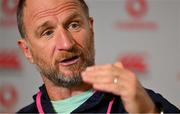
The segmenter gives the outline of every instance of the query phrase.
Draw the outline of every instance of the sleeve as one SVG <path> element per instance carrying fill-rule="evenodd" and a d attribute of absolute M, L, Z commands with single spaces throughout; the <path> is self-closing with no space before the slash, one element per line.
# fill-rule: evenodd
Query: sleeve
<path fill-rule="evenodd" d="M 155 104 L 157 108 L 162 112 L 160 113 L 180 113 L 180 109 L 179 109 L 175 106 L 172 104 L 161 95 L 157 93 L 154 92 L 154 91 L 146 89 L 147 92 Z"/>

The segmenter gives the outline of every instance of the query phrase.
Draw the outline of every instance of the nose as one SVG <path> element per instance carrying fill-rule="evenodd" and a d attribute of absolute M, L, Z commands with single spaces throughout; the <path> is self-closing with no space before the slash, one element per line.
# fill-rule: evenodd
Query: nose
<path fill-rule="evenodd" d="M 72 49 L 72 48 L 75 44 L 75 42 L 73 36 L 72 37 L 71 32 L 70 34 L 67 30 L 61 29 L 58 34 L 58 35 L 56 39 L 56 45 L 57 49 L 63 51 L 67 51 L 71 49 Z"/>

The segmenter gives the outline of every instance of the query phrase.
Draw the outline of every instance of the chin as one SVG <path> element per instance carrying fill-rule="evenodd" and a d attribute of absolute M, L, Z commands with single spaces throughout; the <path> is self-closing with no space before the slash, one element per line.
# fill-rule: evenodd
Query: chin
<path fill-rule="evenodd" d="M 68 71 L 64 71 L 60 72 L 63 73 L 64 77 L 72 77 L 81 75 L 82 70 L 81 73 L 78 69 L 77 71 L 73 70 L 74 71 L 70 70 Z"/>

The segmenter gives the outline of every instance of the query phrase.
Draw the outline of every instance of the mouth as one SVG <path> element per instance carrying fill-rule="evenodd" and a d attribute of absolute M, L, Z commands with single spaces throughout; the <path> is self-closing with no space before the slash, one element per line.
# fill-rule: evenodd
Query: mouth
<path fill-rule="evenodd" d="M 80 58 L 79 56 L 74 56 L 72 57 L 66 58 L 61 60 L 60 63 L 60 65 L 65 66 L 69 66 L 74 64 L 78 62 Z"/>

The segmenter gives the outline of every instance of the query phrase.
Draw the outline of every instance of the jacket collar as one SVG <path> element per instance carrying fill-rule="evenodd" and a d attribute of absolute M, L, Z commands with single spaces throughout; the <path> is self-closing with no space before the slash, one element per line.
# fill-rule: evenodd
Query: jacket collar
<path fill-rule="evenodd" d="M 42 93 L 41 100 L 41 104 L 44 112 L 47 113 L 55 113 L 55 112 L 52 105 L 50 101 L 50 99 L 47 92 L 45 85 L 44 84 L 40 87 L 39 88 L 39 89 Z M 34 102 L 36 99 L 36 98 L 37 94 L 33 96 Z"/>
<path fill-rule="evenodd" d="M 115 96 L 111 94 L 98 91 L 96 91 L 88 100 L 72 112 L 73 113 L 79 113 L 93 111 L 93 108 L 100 104 L 102 105 L 102 102 L 104 106 L 102 106 L 106 109 L 103 112 L 106 110 L 108 105 L 105 106 L 105 104 L 108 104 L 112 98 Z M 46 113 L 55 113 L 55 111 L 50 101 L 50 99 L 47 92 L 45 85 L 44 84 L 40 87 L 39 88 L 41 92 L 42 92 L 41 103 L 43 110 Z M 34 100 L 36 99 L 37 94 L 33 96 Z M 95 109 L 94 111 L 96 111 Z"/>

